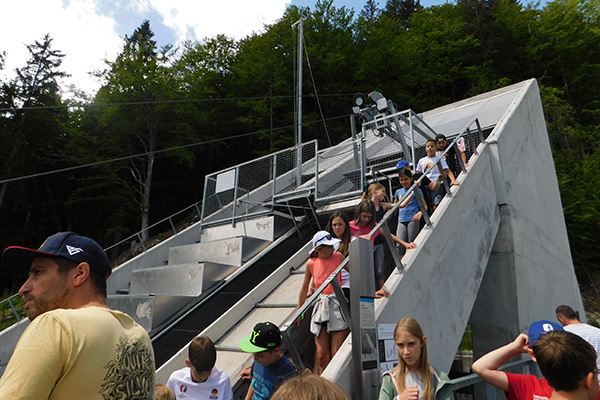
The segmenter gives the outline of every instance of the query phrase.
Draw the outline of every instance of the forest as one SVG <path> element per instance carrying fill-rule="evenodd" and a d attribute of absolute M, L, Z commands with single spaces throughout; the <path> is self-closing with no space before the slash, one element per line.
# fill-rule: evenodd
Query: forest
<path fill-rule="evenodd" d="M 573 258 L 579 278 L 592 284 L 600 264 L 600 198 L 594 184 L 600 165 L 600 0 L 554 0 L 542 6 L 511 0 L 462 0 L 425 8 L 416 0 L 388 0 L 384 5 L 368 0 L 360 11 L 334 6 L 333 0 L 318 0 L 312 8 L 289 7 L 278 21 L 239 41 L 222 35 L 158 48 L 149 21 L 140 21 L 139 28 L 124 37 L 120 54 L 96 74 L 103 86 L 93 95 L 68 96 L 58 82 L 69 73 L 60 67 L 65 54 L 53 47 L 52 32 L 27 46 L 30 56 L 25 65 L 7 74 L 12 77 L 0 83 L 0 146 L 5 154 L 0 160 L 0 246 L 17 245 L 36 247 L 52 232 L 72 230 L 95 239 L 105 248 L 202 199 L 204 175 L 294 145 L 295 81 L 298 31 L 290 27 L 303 16 L 306 65 L 303 84 L 303 141 L 318 139 L 320 149 L 340 142 L 350 136 L 349 119 L 352 95 L 359 92 L 379 91 L 401 108 L 420 112 L 530 78 L 539 80 Z M 19 283 L 2 272 L 3 287 L 13 294 Z M 7 56 L 0 48 L 0 70 Z"/>

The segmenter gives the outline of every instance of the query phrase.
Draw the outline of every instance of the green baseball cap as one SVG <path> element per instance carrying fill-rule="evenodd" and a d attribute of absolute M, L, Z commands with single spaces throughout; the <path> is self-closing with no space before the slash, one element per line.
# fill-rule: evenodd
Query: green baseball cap
<path fill-rule="evenodd" d="M 240 339 L 238 345 L 243 352 L 256 353 L 276 348 L 280 346 L 281 342 L 281 334 L 279 329 L 275 324 L 268 322 L 256 324 L 250 336 Z"/>

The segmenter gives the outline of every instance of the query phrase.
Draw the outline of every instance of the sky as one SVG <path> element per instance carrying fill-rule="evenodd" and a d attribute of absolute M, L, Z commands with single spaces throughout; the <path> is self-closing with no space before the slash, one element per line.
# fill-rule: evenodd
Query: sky
<path fill-rule="evenodd" d="M 265 24 L 271 24 L 280 18 L 289 4 L 314 8 L 315 0 L 222 0 L 216 1 L 200 0 L 18 0 L 2 2 L 2 10 L 4 17 L 0 27 L 0 52 L 6 52 L 4 69 L 0 71 L 0 79 L 4 81 L 15 78 L 15 68 L 22 68 L 30 57 L 25 45 L 40 41 L 47 33 L 53 38 L 52 49 L 61 51 L 65 55 L 60 69 L 72 76 L 63 82 L 63 88 L 70 84 L 90 94 L 94 94 L 101 84 L 89 73 L 105 68 L 104 60 L 114 60 L 122 48 L 124 36 L 130 35 L 145 19 L 149 20 L 159 46 L 171 44 L 176 46 L 187 39 L 197 40 L 222 34 L 239 39 L 256 32 L 262 32 Z M 353 8 L 357 15 L 367 0 L 334 0 L 334 6 Z M 424 7 L 442 3 L 448 0 L 420 0 Z M 385 6 L 385 0 L 378 0 L 379 8 Z"/>

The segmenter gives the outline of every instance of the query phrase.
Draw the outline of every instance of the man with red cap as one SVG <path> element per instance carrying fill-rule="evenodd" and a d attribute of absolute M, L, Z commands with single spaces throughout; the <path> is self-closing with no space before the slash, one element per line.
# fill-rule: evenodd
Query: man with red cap
<path fill-rule="evenodd" d="M 18 273 L 28 273 L 28 278 L 19 291 L 24 298 L 28 316 L 31 322 L 21 337 L 0 381 L 0 399 L 152 399 L 155 385 L 155 367 L 153 350 L 148 333 L 125 313 L 109 309 L 106 303 L 106 280 L 112 271 L 108 256 L 95 241 L 72 232 L 62 232 L 51 236 L 36 250 L 17 246 L 8 247 L 3 254 L 4 267 Z"/>

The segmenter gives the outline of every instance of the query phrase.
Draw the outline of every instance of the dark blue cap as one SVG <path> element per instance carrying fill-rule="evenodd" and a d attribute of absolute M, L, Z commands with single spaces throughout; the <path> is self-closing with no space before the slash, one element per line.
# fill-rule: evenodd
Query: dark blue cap
<path fill-rule="evenodd" d="M 555 331 L 564 331 L 563 327 L 557 323 L 546 320 L 540 320 L 542 321 L 537 321 L 531 324 L 528 333 L 529 346 L 533 346 L 541 336 L 548 332 Z"/>
<path fill-rule="evenodd" d="M 5 249 L 3 255 L 3 262 L 5 267 L 14 271 L 23 273 L 29 271 L 32 261 L 38 257 L 61 257 L 79 263 L 85 262 L 89 264 L 91 269 L 100 274 L 107 279 L 112 270 L 108 257 L 102 248 L 93 240 L 87 237 L 80 236 L 73 232 L 61 232 L 48 237 L 44 242 L 37 250 L 16 246 L 12 246 Z"/>

